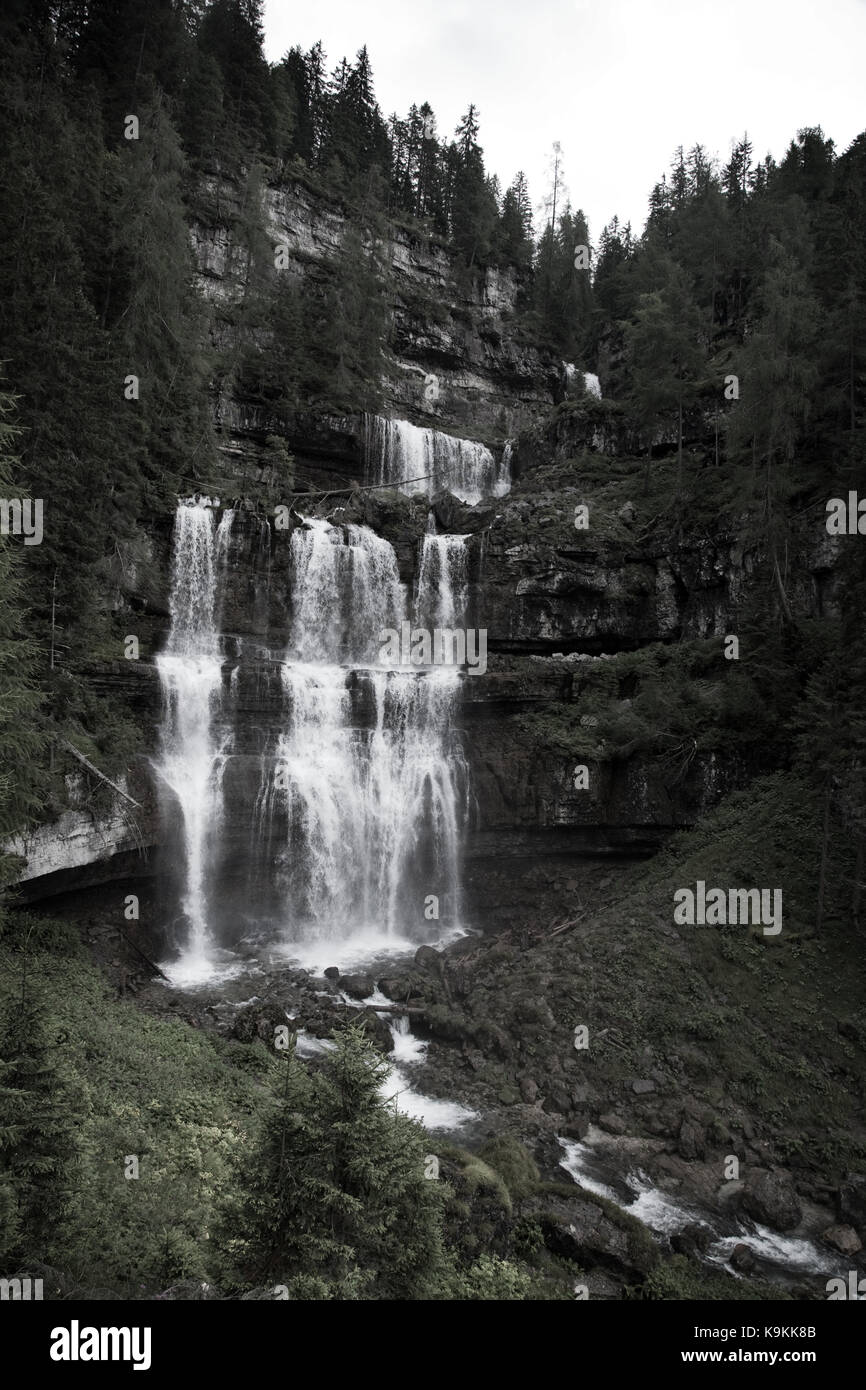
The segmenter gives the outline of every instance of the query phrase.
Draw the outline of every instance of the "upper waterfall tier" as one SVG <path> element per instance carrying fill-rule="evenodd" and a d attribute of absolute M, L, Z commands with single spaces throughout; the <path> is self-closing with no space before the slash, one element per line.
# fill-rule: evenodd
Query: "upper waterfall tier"
<path fill-rule="evenodd" d="M 473 505 L 486 496 L 502 496 L 510 490 L 510 469 L 505 455 L 498 461 L 489 448 L 479 442 L 459 438 L 431 429 L 420 428 L 404 420 L 395 420 L 369 415 L 366 421 L 366 455 L 370 481 L 383 486 L 396 486 L 404 493 L 433 495 L 444 490 Z"/>

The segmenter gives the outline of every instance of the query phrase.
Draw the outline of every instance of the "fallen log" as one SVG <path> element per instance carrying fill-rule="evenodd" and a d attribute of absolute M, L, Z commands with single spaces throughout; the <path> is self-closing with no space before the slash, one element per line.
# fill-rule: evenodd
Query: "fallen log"
<path fill-rule="evenodd" d="M 136 801 L 106 776 L 66 739 L 61 738 L 59 743 L 70 752 L 93 774 L 113 789 L 116 793 L 138 809 L 143 809 L 140 804 Z"/>

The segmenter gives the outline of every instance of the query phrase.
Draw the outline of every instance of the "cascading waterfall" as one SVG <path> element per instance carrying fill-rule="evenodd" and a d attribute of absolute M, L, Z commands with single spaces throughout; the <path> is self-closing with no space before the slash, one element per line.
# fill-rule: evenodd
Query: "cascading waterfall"
<path fill-rule="evenodd" d="M 292 535 L 293 622 L 286 661 L 282 669 L 285 722 L 271 761 L 264 761 L 253 831 L 258 850 L 278 878 L 285 933 L 291 943 L 356 939 L 383 942 L 416 938 L 430 921 L 459 922 L 459 857 L 466 803 L 465 765 L 452 728 L 460 678 L 455 668 L 407 669 L 381 658 L 385 630 L 398 630 L 407 610 L 393 547 L 366 528 L 310 519 Z M 453 560 L 465 538 L 429 536 L 425 540 L 415 611 L 416 622 L 458 621 L 464 594 L 454 592 L 451 576 L 465 572 L 465 565 Z"/>
<path fill-rule="evenodd" d="M 366 455 L 370 481 L 381 486 L 393 486 L 408 494 L 425 494 L 429 497 L 444 489 L 467 503 L 477 503 L 484 496 L 503 496 L 510 490 L 510 471 L 506 457 L 497 460 L 491 450 L 479 442 L 455 437 L 435 430 L 418 427 L 406 421 L 368 415 L 365 424 Z"/>
<path fill-rule="evenodd" d="M 221 656 L 218 629 L 219 581 L 234 513 L 227 511 L 215 529 L 213 509 L 193 501 L 180 502 L 176 513 L 170 606 L 171 625 L 165 652 L 156 659 L 162 689 L 164 710 L 157 770 L 164 784 L 171 790 L 181 813 L 183 874 L 184 885 L 181 905 L 187 928 L 182 962 L 192 970 L 209 960 L 212 942 L 208 927 L 208 881 L 213 850 L 221 819 L 221 776 L 224 759 L 214 733 L 214 718 L 221 690 Z"/>
<path fill-rule="evenodd" d="M 428 625 L 432 627 L 451 628 L 465 623 L 468 609 L 468 565 L 467 546 L 468 536 L 455 534 L 440 535 L 436 533 L 435 521 L 431 513 L 423 542 L 417 584 L 415 621 L 419 626 Z"/>

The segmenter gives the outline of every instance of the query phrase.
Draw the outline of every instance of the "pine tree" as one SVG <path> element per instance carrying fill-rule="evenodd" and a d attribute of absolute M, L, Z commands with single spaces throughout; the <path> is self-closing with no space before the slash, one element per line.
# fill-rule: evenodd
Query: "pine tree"
<path fill-rule="evenodd" d="M 13 536 L 0 536 L 0 833 L 5 834 L 18 830 L 41 808 L 40 765 L 46 751 L 46 740 L 41 720 L 42 697 L 34 681 L 36 650 L 27 635 L 27 622 L 24 598 L 24 569 L 21 540 Z M 17 463 L 11 452 L 19 432 L 13 424 L 15 401 L 7 391 L 0 391 L 0 493 L 5 498 L 22 497 L 15 478 Z M 0 887 L 3 881 L 3 861 L 0 857 Z"/>
<path fill-rule="evenodd" d="M 7 1001 L 0 1029 L 0 1204 L 10 1205 L 14 1193 L 12 1219 L 3 1255 L 7 1262 L 49 1262 L 62 1236 L 71 1201 L 76 1149 L 75 1127 L 70 1098 L 55 1063 L 46 1012 L 38 988 L 26 976 L 26 956 L 20 988 Z"/>
<path fill-rule="evenodd" d="M 340 1034 L 322 1072 L 310 1076 L 291 1053 L 287 1053 L 277 1101 L 253 1153 L 241 1166 L 242 1197 L 226 1211 L 222 1229 L 225 1254 L 236 1280 L 244 1284 L 286 1283 L 294 1297 L 350 1297 L 407 1298 L 421 1296 L 441 1262 L 441 1217 L 435 1183 L 425 1180 L 425 1143 L 420 1125 L 391 1110 L 381 1093 L 388 1066 L 357 1027 Z"/>
<path fill-rule="evenodd" d="M 703 360 L 700 317 L 685 274 L 673 260 L 668 257 L 660 260 L 661 287 L 640 297 L 635 314 L 627 332 L 632 378 L 630 397 L 637 417 L 646 435 L 649 461 L 653 437 L 659 428 L 675 427 L 677 442 L 677 486 L 681 490 L 683 481 L 683 415 L 694 397 L 697 379 Z"/>

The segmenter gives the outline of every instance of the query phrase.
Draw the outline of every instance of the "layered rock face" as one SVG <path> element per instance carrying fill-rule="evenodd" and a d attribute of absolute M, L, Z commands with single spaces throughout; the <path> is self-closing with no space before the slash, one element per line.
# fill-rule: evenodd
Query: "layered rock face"
<path fill-rule="evenodd" d="M 275 422 L 241 399 L 217 403 L 218 477 L 225 489 L 214 512 L 214 529 L 232 512 L 219 559 L 219 690 L 216 744 L 231 749 L 221 773 L 221 854 L 213 899 L 233 922 L 244 914 L 250 875 L 267 876 L 255 828 L 263 807 L 262 756 L 286 737 L 292 702 L 282 669 L 297 614 L 296 536 L 309 532 L 309 517 L 326 514 L 342 545 L 350 544 L 350 528 L 363 528 L 388 546 L 408 604 L 416 592 L 429 531 L 462 537 L 465 590 L 462 623 L 487 633 L 487 673 L 461 676 L 449 713 L 455 737 L 440 756 L 466 760 L 467 806 L 461 833 L 466 918 L 491 928 L 535 911 L 545 890 L 600 882 L 616 860 L 652 852 L 673 828 L 691 823 L 742 777 L 744 769 L 722 755 L 694 756 L 676 779 L 639 752 L 620 760 L 597 757 L 589 791 L 575 788 L 575 760 L 538 737 L 538 717 L 581 719 L 588 670 L 619 652 L 730 633 L 759 558 L 736 533 L 682 533 L 672 518 L 651 516 L 631 480 L 612 492 L 598 467 L 627 448 L 615 406 L 571 384 L 568 407 L 551 413 L 568 375 L 564 365 L 517 346 L 508 329 L 517 286 L 492 271 L 471 300 L 458 290 L 444 251 L 395 228 L 385 250 L 397 283 L 397 353 L 379 418 L 300 412 Z M 26 859 L 21 878 L 33 896 L 164 869 L 178 899 L 185 893 L 175 854 L 183 813 L 158 773 L 165 691 L 154 658 L 165 650 L 169 635 L 173 518 L 147 523 L 118 559 L 116 603 L 142 635 L 142 659 L 94 667 L 94 685 L 136 710 L 147 752 L 130 771 L 139 810 L 116 805 L 47 827 L 16 848 Z M 336 249 L 344 228 L 339 212 L 298 187 L 265 201 L 269 235 L 289 246 L 294 274 Z M 804 533 L 793 601 L 803 613 L 826 614 L 835 604 L 834 560 L 829 537 L 813 543 Z M 238 289 L 238 253 L 221 227 L 194 226 L 203 292 L 228 302 Z M 355 671 L 338 697 L 351 705 L 347 724 L 367 737 L 382 713 L 373 681 Z M 295 456 L 291 483 L 273 475 L 265 438 L 276 430 Z M 416 459 L 430 471 L 422 487 L 405 486 Z M 266 481 L 273 504 L 266 515 L 256 497 Z M 285 838 L 285 808 L 275 808 L 280 837 Z M 423 311 L 432 295 L 442 311 L 432 318 Z M 387 443 L 393 472 L 383 471 L 383 442 Z M 588 510 L 588 526 L 575 524 L 580 507 Z M 229 210 L 233 192 L 219 193 Z"/>

